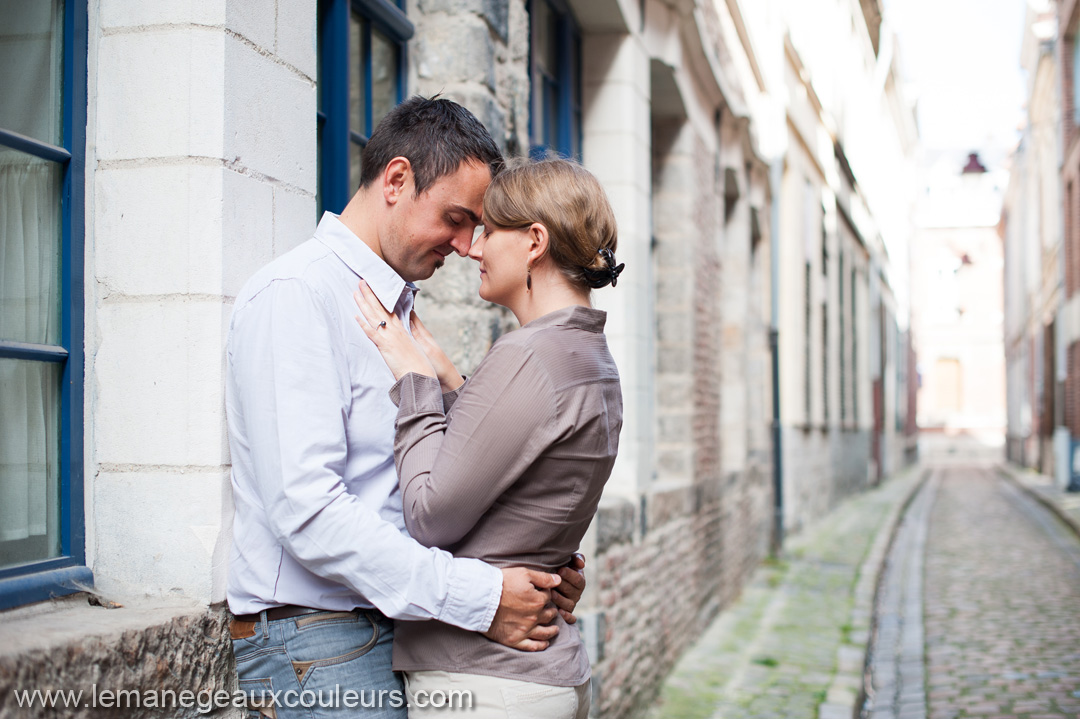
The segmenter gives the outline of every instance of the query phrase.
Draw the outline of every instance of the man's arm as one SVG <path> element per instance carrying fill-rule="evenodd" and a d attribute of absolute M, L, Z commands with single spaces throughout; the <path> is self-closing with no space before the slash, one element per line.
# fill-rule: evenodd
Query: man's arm
<path fill-rule="evenodd" d="M 346 491 L 343 481 L 347 451 L 346 424 L 352 392 L 344 343 L 331 324 L 333 315 L 319 296 L 301 280 L 278 280 L 238 311 L 230 339 L 230 362 L 234 378 L 230 409 L 241 413 L 250 454 L 253 459 L 251 485 L 265 508 L 272 532 L 287 552 L 313 573 L 354 589 L 390 617 L 401 619 L 437 619 L 472 631 L 487 631 L 502 604 L 518 625 L 506 632 L 507 640 L 523 640 L 531 617 L 542 620 L 547 593 L 519 586 L 507 596 L 503 572 L 474 559 L 455 559 L 444 551 L 422 547 Z M 522 576 L 542 584 L 553 582 L 545 572 Z"/>

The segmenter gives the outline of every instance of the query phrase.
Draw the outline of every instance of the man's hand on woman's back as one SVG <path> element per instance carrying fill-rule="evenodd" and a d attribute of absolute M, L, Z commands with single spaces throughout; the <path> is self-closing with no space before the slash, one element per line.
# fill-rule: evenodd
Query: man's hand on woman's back
<path fill-rule="evenodd" d="M 557 615 L 557 609 L 552 600 L 552 590 L 562 582 L 560 575 L 517 567 L 502 569 L 503 585 L 500 603 L 490 627 L 484 634 L 488 638 L 510 647 L 526 651 L 539 651 L 545 649 L 558 632 L 558 627 L 551 625 Z"/>
<path fill-rule="evenodd" d="M 586 582 L 584 573 L 585 559 L 581 553 L 575 553 L 567 565 L 559 569 L 558 575 L 564 580 L 552 592 L 552 599 L 566 623 L 571 624 L 576 623 L 577 619 L 573 613 L 585 590 Z"/>

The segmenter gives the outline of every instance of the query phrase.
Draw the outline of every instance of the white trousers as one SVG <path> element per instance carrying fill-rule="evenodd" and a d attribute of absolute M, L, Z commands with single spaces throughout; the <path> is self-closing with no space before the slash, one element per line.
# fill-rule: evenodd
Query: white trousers
<path fill-rule="evenodd" d="M 587 719 L 591 701 L 590 681 L 578 687 L 559 687 L 536 683 L 489 676 L 440 671 L 414 671 L 404 673 L 409 704 L 408 715 L 411 719 L 434 719 L 438 717 L 467 716 L 471 719 Z"/>

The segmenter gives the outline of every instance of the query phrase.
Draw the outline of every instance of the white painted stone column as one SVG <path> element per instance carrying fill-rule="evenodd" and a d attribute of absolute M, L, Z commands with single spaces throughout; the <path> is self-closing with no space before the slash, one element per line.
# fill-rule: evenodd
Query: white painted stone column
<path fill-rule="evenodd" d="M 316 4 L 299 0 L 255 4 L 242 0 L 195 0 L 185 3 L 137 3 L 126 0 L 101 0 L 90 5 L 87 150 L 86 433 L 87 550 L 100 592 L 114 597 L 169 596 L 208 602 L 223 600 L 231 508 L 224 400 L 224 343 L 234 296 L 249 275 L 276 255 L 306 239 L 314 228 L 316 177 Z"/>
<path fill-rule="evenodd" d="M 583 45 L 583 162 L 602 182 L 616 214 L 619 232 L 618 260 L 627 266 L 616 288 L 605 288 L 594 293 L 595 305 L 608 312 L 606 334 L 621 376 L 625 410 L 618 460 L 604 493 L 609 496 L 620 496 L 636 501 L 640 490 L 651 481 L 653 468 L 653 367 L 654 298 L 651 248 L 650 91 L 649 58 L 640 37 L 628 33 L 589 34 Z"/>
<path fill-rule="evenodd" d="M 750 387 L 748 380 L 750 293 L 751 208 L 748 173 L 744 169 L 747 163 L 743 153 L 741 120 L 728 116 L 721 127 L 721 151 L 723 171 L 734 170 L 739 195 L 724 226 L 724 240 L 721 244 L 722 283 L 719 289 L 722 345 L 721 356 L 717 358 L 721 373 L 721 425 L 722 477 L 745 470 L 749 445 L 749 422 Z"/>

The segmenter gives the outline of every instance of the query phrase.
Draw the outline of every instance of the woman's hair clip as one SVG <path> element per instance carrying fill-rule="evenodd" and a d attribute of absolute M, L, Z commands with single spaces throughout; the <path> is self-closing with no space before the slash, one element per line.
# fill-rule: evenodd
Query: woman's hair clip
<path fill-rule="evenodd" d="M 584 275 L 589 286 L 594 289 L 603 287 L 610 283 L 613 287 L 617 285 L 617 280 L 624 268 L 625 262 L 616 266 L 614 253 L 610 249 L 604 248 L 599 250 L 599 254 L 605 261 L 606 267 L 602 269 L 597 269 L 583 268 Z"/>

